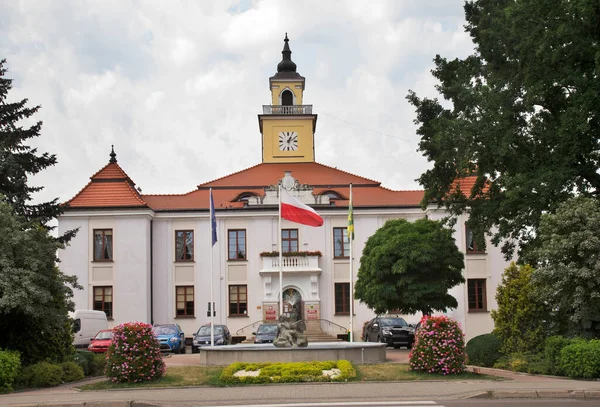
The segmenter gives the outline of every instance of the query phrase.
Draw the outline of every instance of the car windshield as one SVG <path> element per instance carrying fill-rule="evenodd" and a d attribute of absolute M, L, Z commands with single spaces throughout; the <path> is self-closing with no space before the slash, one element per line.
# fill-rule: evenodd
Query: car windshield
<path fill-rule="evenodd" d="M 402 318 L 383 318 L 379 321 L 381 321 L 381 326 L 387 326 L 404 327 L 408 326 L 407 322 Z"/>
<path fill-rule="evenodd" d="M 257 331 L 258 334 L 276 334 L 277 330 L 277 325 L 273 324 L 269 324 L 271 325 L 260 325 Z"/>
<path fill-rule="evenodd" d="M 171 326 L 154 326 L 153 329 L 156 335 L 170 335 L 175 334 L 177 333 L 177 329 L 175 327 Z"/>
<path fill-rule="evenodd" d="M 211 330 L 210 326 L 203 326 L 198 330 L 197 335 L 200 336 L 207 336 L 211 335 Z M 223 334 L 223 328 L 219 326 L 215 326 L 214 329 L 214 333 L 215 335 L 219 335 Z"/>
<path fill-rule="evenodd" d="M 100 331 L 102 332 L 98 332 L 94 338 L 96 340 L 100 340 L 111 339 L 113 335 L 114 334 L 110 331 Z"/>

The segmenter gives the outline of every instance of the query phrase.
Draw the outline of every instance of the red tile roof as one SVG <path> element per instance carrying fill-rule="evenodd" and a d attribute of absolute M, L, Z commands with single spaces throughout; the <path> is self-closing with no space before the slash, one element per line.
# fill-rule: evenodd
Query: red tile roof
<path fill-rule="evenodd" d="M 105 208 L 128 207 L 146 207 L 148 206 L 139 193 L 135 188 L 135 184 L 116 162 L 108 164 L 95 174 L 90 177 L 91 181 L 76 195 L 64 205 L 71 208 L 97 208 L 101 207 Z"/>
<path fill-rule="evenodd" d="M 197 190 L 179 195 L 140 195 L 135 189 L 134 184 L 124 171 L 115 163 L 109 164 L 91 177 L 91 181 L 83 190 L 67 203 L 71 207 L 95 207 L 146 206 L 157 211 L 204 210 L 209 209 L 209 188 L 213 188 L 213 194 L 216 210 L 244 208 L 245 203 L 236 201 L 242 193 L 249 192 L 262 197 L 265 193 L 264 188 L 276 184 L 284 175 L 284 171 L 291 171 L 291 175 L 302 184 L 307 184 L 314 187 L 313 194 L 318 195 L 332 190 L 338 193 L 343 199 L 333 201 L 335 206 L 348 207 L 349 183 L 353 183 L 353 206 L 358 207 L 384 207 L 419 206 L 423 196 L 423 191 L 394 191 L 381 187 L 379 182 L 362 177 L 318 163 L 263 163 L 209 182 L 199 185 Z"/>

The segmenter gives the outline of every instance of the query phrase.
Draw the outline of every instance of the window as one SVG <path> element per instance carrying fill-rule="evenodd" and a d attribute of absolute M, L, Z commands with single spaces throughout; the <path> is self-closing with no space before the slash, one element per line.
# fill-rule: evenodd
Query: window
<path fill-rule="evenodd" d="M 335 283 L 335 314 L 337 315 L 344 314 L 349 315 L 350 311 L 350 283 Z"/>
<path fill-rule="evenodd" d="M 229 285 L 229 316 L 243 316 L 247 315 L 247 285 Z"/>
<path fill-rule="evenodd" d="M 94 294 L 93 303 L 93 309 L 96 310 L 105 312 L 108 319 L 112 319 L 113 315 L 113 294 L 111 286 L 98 286 L 93 288 L 93 296 Z"/>
<path fill-rule="evenodd" d="M 194 299 L 194 286 L 176 286 L 176 315 L 179 317 L 193 317 L 195 312 Z"/>
<path fill-rule="evenodd" d="M 246 260 L 246 230 L 228 230 L 228 260 Z"/>
<path fill-rule="evenodd" d="M 175 232 L 176 240 L 176 261 L 194 261 L 194 235 L 192 230 L 180 230 Z"/>
<path fill-rule="evenodd" d="M 468 305 L 469 311 L 487 311 L 486 296 L 486 279 L 468 279 Z"/>
<path fill-rule="evenodd" d="M 333 228 L 334 244 L 334 258 L 348 258 L 350 249 L 350 243 L 347 232 L 347 227 L 339 228 Z"/>
<path fill-rule="evenodd" d="M 298 252 L 299 243 L 298 242 L 298 229 L 282 229 L 282 248 L 283 248 L 282 252 L 285 253 L 294 252 Z"/>
<path fill-rule="evenodd" d="M 112 249 L 113 247 L 113 242 L 112 229 L 94 229 L 94 261 L 111 261 L 113 257 Z"/>
<path fill-rule="evenodd" d="M 485 253 L 485 251 L 478 248 L 474 238 L 474 234 L 472 230 L 466 226 L 465 225 L 466 245 L 466 252 L 469 253 Z"/>
<path fill-rule="evenodd" d="M 327 191 L 325 192 L 324 192 L 320 195 L 327 196 L 328 196 L 330 200 L 335 199 L 341 199 L 340 195 L 337 192 L 333 191 Z"/>
<path fill-rule="evenodd" d="M 292 106 L 293 104 L 293 96 L 292 92 L 288 90 L 284 90 L 281 96 L 282 96 L 282 99 L 281 104 L 284 106 Z"/>

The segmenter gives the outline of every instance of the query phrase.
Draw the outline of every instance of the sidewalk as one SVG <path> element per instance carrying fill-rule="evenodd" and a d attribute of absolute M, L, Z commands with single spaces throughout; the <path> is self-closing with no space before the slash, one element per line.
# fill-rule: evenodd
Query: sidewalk
<path fill-rule="evenodd" d="M 121 390 L 84 392 L 73 389 L 73 383 L 58 387 L 4 395 L 0 395 L 0 406 L 66 405 L 76 407 L 85 405 L 121 407 L 119 406 L 165 405 L 188 406 L 217 405 L 243 403 L 248 404 L 262 404 L 266 398 L 270 403 L 308 402 L 317 400 L 321 402 L 359 401 L 372 401 L 374 394 L 389 400 L 443 400 L 473 398 L 600 398 L 600 381 L 582 381 L 553 377 L 522 374 L 494 369 L 481 368 L 481 373 L 502 377 L 507 380 L 480 380 L 448 381 L 440 380 L 390 383 L 389 382 L 300 384 L 217 388 L 207 387 Z M 197 364 L 195 355 L 174 355 L 166 359 L 168 366 Z M 408 352 L 404 350 L 388 350 L 388 363 L 408 363 Z"/>

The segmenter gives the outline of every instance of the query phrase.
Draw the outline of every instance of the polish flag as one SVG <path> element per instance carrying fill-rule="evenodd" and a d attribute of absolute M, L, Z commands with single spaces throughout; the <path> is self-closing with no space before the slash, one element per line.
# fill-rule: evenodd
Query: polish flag
<path fill-rule="evenodd" d="M 323 220 L 321 216 L 319 216 L 315 210 L 301 202 L 291 195 L 289 193 L 285 188 L 280 188 L 280 210 L 282 218 L 293 222 L 315 227 L 323 226 Z"/>

